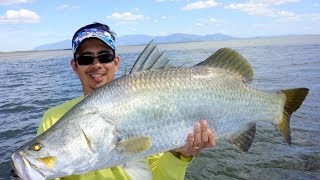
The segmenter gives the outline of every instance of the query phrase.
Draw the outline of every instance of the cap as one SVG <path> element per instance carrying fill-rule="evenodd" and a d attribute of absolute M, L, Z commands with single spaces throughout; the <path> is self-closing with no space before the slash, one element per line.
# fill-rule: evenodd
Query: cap
<path fill-rule="evenodd" d="M 73 54 L 74 54 L 81 43 L 82 42 L 87 39 L 90 38 L 95 38 L 99 39 L 109 46 L 115 53 L 115 44 L 114 35 L 110 30 L 108 26 L 103 24 L 97 23 L 92 23 L 94 24 L 90 24 L 79 29 L 74 35 L 72 39 L 72 44 Z"/>

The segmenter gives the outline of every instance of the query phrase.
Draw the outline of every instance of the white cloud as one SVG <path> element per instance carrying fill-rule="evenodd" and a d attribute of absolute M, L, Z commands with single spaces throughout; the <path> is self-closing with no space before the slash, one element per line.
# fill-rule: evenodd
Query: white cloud
<path fill-rule="evenodd" d="M 178 2 L 183 0 L 156 0 L 156 2 L 161 2 L 159 3 L 164 2 Z"/>
<path fill-rule="evenodd" d="M 260 3 L 270 5 L 279 5 L 289 3 L 293 3 L 300 2 L 300 0 L 252 0 L 254 1 L 249 1 L 251 2 Z"/>
<path fill-rule="evenodd" d="M 66 4 L 63 4 L 58 6 L 57 5 L 56 9 L 61 10 L 69 8 L 70 6 Z"/>
<path fill-rule="evenodd" d="M 113 20 L 124 21 L 140 21 L 146 19 L 148 19 L 144 16 L 139 14 L 134 14 L 131 12 L 126 12 L 122 13 L 114 13 L 110 16 L 108 16 L 106 17 Z"/>
<path fill-rule="evenodd" d="M 251 15 L 271 16 L 274 16 L 275 13 L 274 10 L 267 7 L 263 4 L 247 3 L 243 4 L 231 4 L 226 7 L 228 9 L 232 9 L 239 10 L 245 12 L 246 12 Z"/>
<path fill-rule="evenodd" d="M 209 18 L 208 22 L 211 23 L 220 23 L 223 22 L 214 18 Z"/>
<path fill-rule="evenodd" d="M 202 27 L 202 26 L 206 26 L 210 25 L 215 24 L 223 23 L 223 21 L 215 19 L 216 18 L 203 19 L 205 18 L 199 18 L 195 24 L 195 26 Z"/>
<path fill-rule="evenodd" d="M 62 4 L 56 7 L 57 10 L 61 10 L 76 9 L 80 7 L 78 6 L 74 6 L 67 4 Z"/>
<path fill-rule="evenodd" d="M 182 7 L 182 10 L 193 10 L 202 9 L 215 7 L 219 5 L 219 3 L 218 3 L 213 0 L 208 0 L 210 1 L 199 1 L 189 4 L 185 5 L 187 6 Z"/>
<path fill-rule="evenodd" d="M 5 5 L 18 4 L 30 2 L 30 0 L 0 0 L 0 5 Z"/>
<path fill-rule="evenodd" d="M 25 9 L 21 9 L 17 11 L 13 10 L 9 10 L 2 16 L 0 16 L 0 22 L 1 24 L 18 23 L 39 23 L 40 21 L 40 16 L 36 13 L 32 11 Z"/>
<path fill-rule="evenodd" d="M 300 20 L 300 19 L 295 13 L 287 11 L 280 10 L 273 7 L 275 6 L 287 3 L 293 3 L 301 1 L 299 0 L 251 0 L 246 3 L 232 3 L 227 6 L 224 7 L 227 9 L 232 9 L 242 11 L 247 13 L 250 15 L 266 16 L 273 17 L 277 17 L 286 18 L 290 20 L 295 20 L 295 21 Z"/>
<path fill-rule="evenodd" d="M 161 16 L 161 17 L 159 17 L 159 19 L 154 19 L 152 20 L 153 23 L 158 24 L 158 23 L 163 21 L 169 18 L 167 16 Z M 151 20 L 151 18 L 149 17 L 146 18 L 146 19 Z M 159 19 L 161 19 L 159 20 Z"/>
<path fill-rule="evenodd" d="M 195 23 L 195 26 L 202 27 L 205 25 L 201 23 Z"/>

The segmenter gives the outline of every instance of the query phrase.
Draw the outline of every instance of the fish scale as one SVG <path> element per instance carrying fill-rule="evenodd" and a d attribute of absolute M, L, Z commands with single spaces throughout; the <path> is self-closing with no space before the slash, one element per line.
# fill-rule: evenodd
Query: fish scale
<path fill-rule="evenodd" d="M 132 86 L 127 88 L 134 92 L 127 94 L 136 94 L 126 101 L 126 106 L 123 102 L 118 110 L 120 116 L 115 119 L 121 119 L 117 127 L 122 127 L 122 121 L 125 124 L 123 130 L 127 128 L 134 129 L 137 134 L 139 131 L 142 135 L 149 135 L 156 139 L 158 132 L 153 128 L 155 124 L 161 124 L 167 127 L 176 122 L 186 122 L 188 127 L 187 132 L 181 132 L 185 138 L 187 133 L 192 131 L 193 125 L 195 119 L 201 119 L 206 118 L 213 127 L 213 130 L 219 135 L 224 136 L 223 132 L 233 133 L 239 129 L 248 122 L 252 122 L 252 112 L 259 114 L 260 119 L 253 117 L 256 120 L 273 121 L 273 116 L 280 115 L 283 109 L 276 107 L 282 107 L 273 102 L 271 107 L 267 100 L 271 101 L 280 95 L 276 93 L 266 93 L 251 89 L 235 80 L 231 75 L 229 78 L 223 70 L 206 67 L 200 67 L 192 69 L 176 69 L 156 70 L 152 73 L 144 72 L 132 74 L 124 79 L 118 79 L 118 81 L 131 81 Z M 143 128 L 152 129 L 153 134 L 143 132 L 143 129 L 140 131 L 135 126 L 140 127 L 141 121 L 146 123 Z M 272 116 L 261 117 L 262 112 L 272 112 Z M 168 132 L 166 136 L 161 137 L 165 139 L 173 134 Z M 123 83 L 119 82 L 114 82 L 115 86 Z M 227 116 L 227 111 L 235 112 Z M 107 90 L 104 94 L 108 96 L 109 92 Z M 140 98 L 143 93 L 143 99 Z M 219 112 L 225 112 L 220 115 Z M 183 144 L 177 144 L 178 147 Z M 214 111 L 208 110 L 212 108 Z M 237 122 L 241 119 L 241 123 Z M 161 142 L 155 142 L 156 144 Z"/>

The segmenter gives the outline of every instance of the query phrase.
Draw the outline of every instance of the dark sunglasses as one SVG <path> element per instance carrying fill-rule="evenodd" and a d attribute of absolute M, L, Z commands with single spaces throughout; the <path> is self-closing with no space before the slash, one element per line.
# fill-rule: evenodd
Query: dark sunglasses
<path fill-rule="evenodd" d="M 96 56 L 88 55 L 82 55 L 78 57 L 75 59 L 78 63 L 80 65 L 89 65 L 93 63 L 95 57 L 96 58 L 98 59 L 100 63 L 109 63 L 113 61 L 115 57 L 116 56 L 112 53 L 105 52 L 107 53 L 102 53 Z"/>

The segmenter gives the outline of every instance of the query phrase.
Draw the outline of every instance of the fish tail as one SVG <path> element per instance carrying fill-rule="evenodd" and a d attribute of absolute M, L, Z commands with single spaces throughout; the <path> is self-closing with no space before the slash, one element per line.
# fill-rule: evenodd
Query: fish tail
<path fill-rule="evenodd" d="M 299 108 L 304 100 L 308 93 L 309 89 L 305 88 L 298 88 L 294 89 L 290 89 L 282 90 L 285 96 L 285 102 L 284 109 L 282 115 L 282 116 L 278 122 L 277 121 L 276 126 L 277 128 L 285 139 L 285 140 L 289 145 L 291 144 L 290 127 L 290 118 L 291 114 Z"/>

